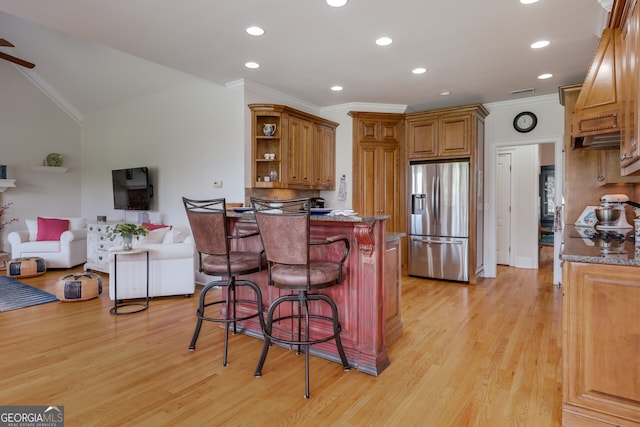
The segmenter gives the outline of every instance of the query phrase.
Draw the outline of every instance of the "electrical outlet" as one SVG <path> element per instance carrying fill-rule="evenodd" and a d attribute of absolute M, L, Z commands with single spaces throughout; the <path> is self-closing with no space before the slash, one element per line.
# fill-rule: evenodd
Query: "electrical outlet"
<path fill-rule="evenodd" d="M 223 181 L 221 179 L 217 179 L 213 181 L 213 187 L 216 188 L 222 188 L 223 186 Z"/>

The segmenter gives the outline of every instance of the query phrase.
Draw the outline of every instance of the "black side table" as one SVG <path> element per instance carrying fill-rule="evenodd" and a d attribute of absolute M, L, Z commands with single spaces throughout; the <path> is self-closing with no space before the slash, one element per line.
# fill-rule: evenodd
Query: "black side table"
<path fill-rule="evenodd" d="M 148 309 L 149 305 L 149 250 L 142 248 L 134 248 L 129 250 L 117 249 L 113 249 L 110 251 L 114 256 L 114 276 L 113 280 L 114 292 L 114 306 L 110 309 L 110 313 L 114 315 L 121 315 L 137 313 Z M 146 253 L 146 298 L 144 303 L 138 302 L 118 302 L 117 291 L 117 264 L 118 256 L 126 256 L 141 253 Z M 133 306 L 140 307 L 135 310 L 118 311 L 123 307 L 131 307 Z"/>

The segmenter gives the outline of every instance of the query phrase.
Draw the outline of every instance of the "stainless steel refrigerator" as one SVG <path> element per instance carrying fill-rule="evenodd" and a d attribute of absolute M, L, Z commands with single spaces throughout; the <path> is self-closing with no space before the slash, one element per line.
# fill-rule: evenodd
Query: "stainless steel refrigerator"
<path fill-rule="evenodd" d="M 408 274 L 414 276 L 469 282 L 469 161 L 453 161 L 451 162 L 411 163 L 411 199 L 409 229 L 409 255 Z"/>

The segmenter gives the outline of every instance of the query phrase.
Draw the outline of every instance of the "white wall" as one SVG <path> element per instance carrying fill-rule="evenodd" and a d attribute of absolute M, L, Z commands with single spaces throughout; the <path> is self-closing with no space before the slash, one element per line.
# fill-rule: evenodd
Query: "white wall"
<path fill-rule="evenodd" d="M 38 216 L 80 216 L 81 184 L 81 127 L 37 87 L 15 66 L 5 61 L 0 61 L 0 164 L 7 164 L 7 178 L 16 180 L 14 188 L 10 188 L 0 194 L 0 204 L 13 203 L 4 220 L 15 217 L 19 218 L 19 222 L 8 225 L 2 230 L 0 248 L 5 251 L 11 251 L 5 236 L 11 231 L 25 228 L 24 219 L 34 219 Z M 55 174 L 36 172 L 31 169 L 31 165 L 41 165 L 45 157 L 52 152 L 61 153 L 64 160 L 63 166 L 68 167 L 69 171 L 63 174 Z"/>
<path fill-rule="evenodd" d="M 556 177 L 556 205 L 561 207 L 563 166 L 562 158 L 564 125 L 564 110 L 557 95 L 547 95 L 514 101 L 484 104 L 490 113 L 485 122 L 485 139 L 486 143 L 485 158 L 485 188 L 486 192 L 485 219 L 485 277 L 496 277 L 496 235 L 495 188 L 496 151 L 501 147 L 517 147 L 545 143 L 555 143 Z M 533 111 L 538 119 L 537 127 L 529 133 L 521 134 L 513 129 L 512 122 L 515 115 L 523 111 Z M 537 186 L 525 181 L 524 188 L 513 192 L 519 196 L 512 204 L 530 205 L 531 198 L 537 198 Z M 528 248 L 517 255 L 523 263 L 531 247 L 537 249 L 537 231 L 534 237 L 532 232 L 518 237 L 522 248 Z M 537 217 L 532 223 L 528 216 L 519 220 L 518 215 L 514 215 L 515 220 L 520 222 L 512 223 L 512 231 L 528 228 L 537 230 Z M 554 283 L 560 283 L 561 279 L 560 265 L 558 260 L 560 236 L 556 236 L 556 245 L 554 249 Z M 537 171 L 534 183 L 537 183 Z M 535 159 L 539 158 L 536 150 Z"/>
<path fill-rule="evenodd" d="M 196 79 L 191 83 L 86 116 L 83 123 L 82 142 L 82 215 L 92 220 L 98 215 L 107 215 L 109 219 L 137 221 L 137 212 L 113 211 L 111 169 L 144 166 L 150 167 L 155 195 L 152 204 L 151 218 L 161 215 L 162 222 L 169 224 L 187 224 L 181 197 L 206 198 L 226 197 L 228 201 L 244 201 L 244 148 L 242 92 Z M 223 180 L 223 188 L 213 188 L 213 180 Z"/>

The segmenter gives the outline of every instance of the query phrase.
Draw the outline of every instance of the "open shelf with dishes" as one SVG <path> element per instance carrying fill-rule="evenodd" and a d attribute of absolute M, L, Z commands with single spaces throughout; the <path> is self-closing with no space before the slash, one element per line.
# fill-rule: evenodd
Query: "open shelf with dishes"
<path fill-rule="evenodd" d="M 282 164 L 282 127 L 281 112 L 259 106 L 257 106 L 252 109 L 252 128 L 253 136 L 252 151 L 253 155 L 252 172 L 253 186 L 259 188 L 281 188 Z"/>

